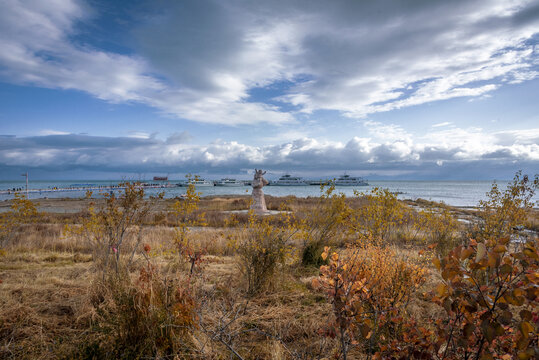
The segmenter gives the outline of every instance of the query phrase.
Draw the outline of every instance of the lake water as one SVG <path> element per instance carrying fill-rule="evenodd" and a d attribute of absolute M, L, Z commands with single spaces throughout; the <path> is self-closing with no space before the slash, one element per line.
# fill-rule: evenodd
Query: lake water
<path fill-rule="evenodd" d="M 383 181 L 369 180 L 369 186 L 351 187 L 337 187 L 337 191 L 349 196 L 354 196 L 354 189 L 363 192 L 368 192 L 374 187 L 386 188 L 393 192 L 397 192 L 400 199 L 410 199 L 415 200 L 419 198 L 434 201 L 442 201 L 449 205 L 458 206 L 477 206 L 478 201 L 486 198 L 485 194 L 490 190 L 493 182 L 487 181 Z M 281 196 L 293 195 L 299 197 L 320 196 L 320 186 L 267 186 L 263 188 L 266 195 Z M 93 185 L 104 186 L 116 185 L 119 181 L 91 181 L 78 180 L 74 181 L 33 181 L 29 183 L 29 189 L 50 189 L 54 187 L 62 188 Z M 248 186 L 241 187 L 200 187 L 197 191 L 201 192 L 202 196 L 217 195 L 243 195 L 250 194 L 252 188 Z M 85 196 L 85 191 L 71 191 L 69 192 L 54 192 L 30 193 L 30 198 L 76 198 Z M 164 189 L 166 198 L 173 198 L 186 192 L 186 187 L 174 187 L 163 189 L 147 189 L 146 193 L 153 196 Z M 0 190 L 5 190 L 13 188 L 25 188 L 25 181 L 0 181 Z M 500 188 L 505 189 L 508 183 L 507 181 L 498 181 Z M 10 199 L 13 195 L 0 195 L 0 200 Z M 98 195 L 100 191 L 94 191 L 94 195 Z M 171 185 L 179 182 L 170 181 Z M 534 200 L 539 201 L 537 195 Z"/>

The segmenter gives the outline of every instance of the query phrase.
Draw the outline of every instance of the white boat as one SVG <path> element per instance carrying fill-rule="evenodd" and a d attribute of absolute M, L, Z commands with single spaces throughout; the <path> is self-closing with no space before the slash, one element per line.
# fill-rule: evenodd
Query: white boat
<path fill-rule="evenodd" d="M 288 174 L 286 174 L 282 176 L 277 180 L 271 182 L 270 185 L 283 186 L 301 186 L 308 185 L 308 183 L 300 177 L 294 177 Z"/>
<path fill-rule="evenodd" d="M 244 185 L 243 181 L 238 180 L 229 178 L 224 178 L 220 180 L 215 182 L 215 186 L 234 187 L 240 186 L 244 186 Z"/>
<path fill-rule="evenodd" d="M 196 188 L 197 187 L 212 187 L 215 185 L 213 181 L 201 179 L 197 179 L 195 180 L 191 180 L 190 179 L 189 184 L 194 184 Z"/>
<path fill-rule="evenodd" d="M 336 180 L 335 181 L 335 185 L 338 186 L 368 186 L 368 183 L 361 177 L 353 177 L 349 175 L 345 174 L 341 176 Z"/>
<path fill-rule="evenodd" d="M 309 180 L 309 185 L 319 186 L 324 185 L 329 185 L 331 182 L 331 180 L 311 180 L 310 182 Z"/>

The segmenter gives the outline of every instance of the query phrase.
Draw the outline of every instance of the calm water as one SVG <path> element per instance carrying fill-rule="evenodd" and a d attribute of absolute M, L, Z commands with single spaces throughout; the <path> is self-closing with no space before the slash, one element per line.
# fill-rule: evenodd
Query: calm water
<path fill-rule="evenodd" d="M 454 206 L 475 206 L 480 199 L 485 199 L 485 195 L 490 189 L 493 182 L 487 181 L 383 181 L 369 180 L 369 186 L 355 187 L 337 187 L 337 191 L 353 197 L 354 189 L 365 192 L 376 186 L 386 188 L 394 192 L 398 192 L 401 199 L 416 199 L 420 198 L 428 200 L 441 201 Z M 265 194 L 276 196 L 294 195 L 298 197 L 319 196 L 321 189 L 317 186 L 268 186 L 264 188 Z M 29 183 L 29 189 L 46 189 L 55 187 L 62 188 L 86 185 L 98 185 L 105 186 L 117 184 L 117 181 L 78 181 L 33 181 Z M 197 189 L 203 196 L 216 195 L 249 194 L 252 187 L 245 186 L 243 187 L 201 187 Z M 54 192 L 30 193 L 30 198 L 63 198 L 68 197 L 75 198 L 85 196 L 85 191 L 74 191 L 72 192 Z M 164 190 L 166 198 L 173 198 L 186 192 L 186 187 L 175 187 L 163 189 L 147 189 L 146 191 L 150 196 Z M 0 181 L 0 190 L 6 190 L 12 188 L 25 188 L 25 181 L 17 182 Z M 499 186 L 504 189 L 509 182 L 503 181 L 498 181 Z M 0 195 L 0 200 L 10 199 L 12 195 Z M 539 201 L 537 195 L 534 200 Z M 95 196 L 99 191 L 94 191 Z"/>

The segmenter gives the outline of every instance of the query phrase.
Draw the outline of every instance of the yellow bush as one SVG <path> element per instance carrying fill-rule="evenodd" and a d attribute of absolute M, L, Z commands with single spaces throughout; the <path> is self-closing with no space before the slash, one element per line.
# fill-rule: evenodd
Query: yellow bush
<path fill-rule="evenodd" d="M 537 188 L 539 187 L 539 178 L 536 174 L 533 181 L 519 171 L 515 176 L 512 182 L 505 191 L 501 191 L 496 183 L 493 184 L 491 189 L 487 194 L 487 200 L 479 201 L 479 211 L 478 215 L 480 220 L 476 224 L 472 236 L 478 240 L 501 238 L 512 235 L 517 232 L 519 227 L 524 225 L 527 220 L 529 212 L 534 206 L 533 197 Z"/>
<path fill-rule="evenodd" d="M 282 220 L 285 226 L 279 227 L 272 225 L 267 217 L 263 218 L 259 218 L 251 212 L 248 223 L 244 229 L 235 236 L 230 238 L 229 246 L 233 248 L 237 255 L 237 260 L 239 268 L 247 283 L 247 294 L 253 295 L 274 285 L 272 281 L 274 275 L 279 266 L 284 266 L 288 260 L 294 256 L 294 248 L 292 241 L 300 229 L 296 227 L 288 214 L 282 216 Z"/>
<path fill-rule="evenodd" d="M 206 226 L 205 213 L 197 213 L 198 207 L 200 200 L 200 193 L 196 191 L 195 185 L 189 181 L 185 197 L 175 202 L 172 207 L 173 214 L 175 215 L 176 221 L 174 230 L 175 232 L 173 240 L 181 260 L 185 260 L 190 265 L 190 273 L 192 274 L 196 266 L 202 261 L 202 255 L 206 250 L 200 247 L 200 243 L 192 241 L 189 235 L 190 228 L 196 226 Z M 191 180 L 190 174 L 186 177 Z"/>
<path fill-rule="evenodd" d="M 377 243 L 386 242 L 398 232 L 400 226 L 404 224 L 407 209 L 405 205 L 397 199 L 397 195 L 391 192 L 387 189 L 377 188 L 373 188 L 369 194 L 361 194 L 356 191 L 356 196 L 364 196 L 367 202 L 366 205 L 353 210 L 349 223 L 349 228 L 358 236 L 363 239 L 374 239 Z"/>
<path fill-rule="evenodd" d="M 0 249 L 4 249 L 13 238 L 17 230 L 21 225 L 34 220 L 38 213 L 33 202 L 26 198 L 25 194 L 15 193 L 14 197 L 11 201 L 11 207 L 10 211 L 0 215 Z"/>
<path fill-rule="evenodd" d="M 326 188 L 323 184 L 321 187 L 322 195 L 320 196 L 316 205 L 302 224 L 304 237 L 301 258 L 303 265 L 315 265 L 319 266 L 323 263 L 321 256 L 324 246 L 331 245 L 335 241 L 337 236 L 340 234 L 341 226 L 349 217 L 351 213 L 351 209 L 346 203 L 346 196 L 342 193 L 335 193 L 335 188 L 334 184 L 330 184 Z"/>
<path fill-rule="evenodd" d="M 94 262 L 103 272 L 103 278 L 106 272 L 112 269 L 115 273 L 125 272 L 132 262 L 137 251 L 141 251 L 140 246 L 142 239 L 142 225 L 143 221 L 151 211 L 154 205 L 154 200 L 144 201 L 144 188 L 137 183 L 122 183 L 123 190 L 117 197 L 113 192 L 104 194 L 105 203 L 97 212 L 92 203 L 88 207 L 89 217 L 84 218 L 81 225 L 66 225 L 64 235 L 79 237 L 88 242 L 94 250 Z M 163 194 L 158 197 L 162 198 Z"/>
<path fill-rule="evenodd" d="M 453 248 L 458 245 L 460 238 L 459 224 L 457 219 L 453 216 L 447 208 L 443 208 L 439 209 L 429 209 L 418 211 L 417 221 L 414 223 L 414 227 L 421 233 L 426 244 L 431 245 L 435 245 L 437 253 L 443 256 Z"/>

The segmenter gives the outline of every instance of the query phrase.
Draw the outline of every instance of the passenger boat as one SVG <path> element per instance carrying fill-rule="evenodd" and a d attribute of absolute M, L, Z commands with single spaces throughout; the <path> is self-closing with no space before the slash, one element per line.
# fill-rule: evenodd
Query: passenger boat
<path fill-rule="evenodd" d="M 239 180 L 228 178 L 224 178 L 220 180 L 215 182 L 215 186 L 234 187 L 240 186 L 244 186 L 244 182 Z"/>
<path fill-rule="evenodd" d="M 215 186 L 214 182 L 210 180 L 198 179 L 194 179 L 189 181 L 189 184 L 194 184 L 196 188 L 197 187 L 211 187 Z"/>
<path fill-rule="evenodd" d="M 345 174 L 341 176 L 334 182 L 336 186 L 368 186 L 369 184 L 361 177 L 353 177 L 349 175 Z"/>
<path fill-rule="evenodd" d="M 286 174 L 282 176 L 277 180 L 271 182 L 270 185 L 283 186 L 301 186 L 308 185 L 308 183 L 300 177 L 294 177 L 288 174 Z"/>

